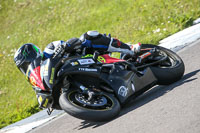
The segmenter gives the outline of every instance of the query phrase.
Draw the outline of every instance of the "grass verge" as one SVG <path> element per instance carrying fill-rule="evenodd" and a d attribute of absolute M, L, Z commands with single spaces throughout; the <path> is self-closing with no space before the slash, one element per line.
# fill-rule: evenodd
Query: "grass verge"
<path fill-rule="evenodd" d="M 1 0 L 0 3 L 0 128 L 27 117 L 40 110 L 37 107 L 37 103 L 34 92 L 31 87 L 25 79 L 25 78 L 17 69 L 13 61 L 13 57 L 15 50 L 23 44 L 31 42 L 37 45 L 43 50 L 47 44 L 55 40 L 66 40 L 72 37 L 78 37 L 83 33 L 89 30 L 97 30 L 102 33 L 111 33 L 112 36 L 118 38 L 124 42 L 130 42 L 137 43 L 137 42 L 158 44 L 158 41 L 166 37 L 191 25 L 196 18 L 200 17 L 200 0 L 116 0 L 40 0 Z"/>

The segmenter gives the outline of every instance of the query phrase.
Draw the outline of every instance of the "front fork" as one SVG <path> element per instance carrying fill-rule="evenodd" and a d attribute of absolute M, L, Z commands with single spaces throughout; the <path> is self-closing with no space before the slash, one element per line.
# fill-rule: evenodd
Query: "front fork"
<path fill-rule="evenodd" d="M 33 87 L 34 91 L 35 89 L 36 96 L 39 106 L 40 109 L 44 109 L 47 108 L 47 112 L 49 116 L 53 111 L 53 110 L 52 106 L 54 101 L 51 93 L 53 92 L 45 92 L 41 90 L 41 89 L 37 87 Z"/>
<path fill-rule="evenodd" d="M 143 51 L 147 50 L 148 52 L 143 53 L 142 55 L 138 56 L 136 62 L 140 64 L 145 61 L 146 58 L 147 60 L 147 57 L 153 56 L 157 53 L 159 52 L 156 48 L 153 48 L 149 49 L 143 49 Z"/>
<path fill-rule="evenodd" d="M 40 93 L 38 94 L 37 94 L 39 106 L 40 109 L 44 109 L 47 108 L 47 114 L 50 115 L 52 114 L 50 113 L 52 113 L 54 109 L 52 107 L 54 101 L 52 97 L 53 96 L 47 95 L 42 94 L 42 96 L 40 95 L 42 93 Z"/>

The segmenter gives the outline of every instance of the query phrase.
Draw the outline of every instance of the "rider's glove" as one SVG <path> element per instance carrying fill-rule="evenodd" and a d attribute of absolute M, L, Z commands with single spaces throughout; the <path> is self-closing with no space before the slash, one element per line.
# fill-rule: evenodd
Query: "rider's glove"
<path fill-rule="evenodd" d="M 64 43 L 66 43 L 65 47 L 65 51 L 68 53 L 74 52 L 78 49 L 81 49 L 81 45 L 82 43 L 80 39 L 78 38 L 73 38 L 69 39 L 69 40 Z"/>
<path fill-rule="evenodd" d="M 106 33 L 102 34 L 106 37 L 111 38 L 111 34 L 109 32 L 108 36 Z"/>
<path fill-rule="evenodd" d="M 131 50 L 136 54 L 140 52 L 141 48 L 141 43 L 136 43 L 138 44 L 134 44 L 130 46 Z"/>
<path fill-rule="evenodd" d="M 62 44 L 58 46 L 54 49 L 54 56 L 52 57 L 61 57 L 65 51 L 66 44 Z"/>

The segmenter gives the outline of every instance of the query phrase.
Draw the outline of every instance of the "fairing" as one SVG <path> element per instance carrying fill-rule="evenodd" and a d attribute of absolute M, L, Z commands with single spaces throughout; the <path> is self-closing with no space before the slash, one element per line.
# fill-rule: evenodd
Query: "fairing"
<path fill-rule="evenodd" d="M 118 62 L 122 62 L 126 60 L 124 60 L 111 57 L 107 54 L 104 55 L 100 56 L 99 55 L 98 61 L 104 64 L 108 64 Z"/>
<path fill-rule="evenodd" d="M 35 61 L 31 63 L 28 67 L 28 69 L 26 73 L 26 77 L 30 84 L 35 87 L 38 87 L 43 90 L 46 90 L 42 81 L 40 73 L 40 63 L 37 62 L 37 58 Z"/>
<path fill-rule="evenodd" d="M 123 103 L 127 101 L 129 97 L 140 92 L 142 92 L 142 89 L 148 88 L 152 86 L 156 81 L 157 80 L 150 69 L 146 69 L 146 71 L 144 71 L 144 75 L 140 77 L 136 73 L 132 71 L 127 69 L 128 68 L 120 64 L 122 63 L 115 63 L 118 62 L 123 62 L 124 60 L 113 58 L 108 55 L 103 55 L 99 56 L 97 60 L 99 62 L 95 62 L 92 57 L 87 55 L 81 58 L 74 58 L 68 59 L 58 72 L 57 76 L 61 79 L 69 75 L 73 76 L 73 80 L 75 80 L 81 83 L 85 86 L 87 87 L 92 86 L 94 86 L 98 88 L 103 84 L 107 86 L 113 90 L 117 98 L 119 99 L 120 103 Z M 97 84 L 93 83 L 97 81 Z"/>

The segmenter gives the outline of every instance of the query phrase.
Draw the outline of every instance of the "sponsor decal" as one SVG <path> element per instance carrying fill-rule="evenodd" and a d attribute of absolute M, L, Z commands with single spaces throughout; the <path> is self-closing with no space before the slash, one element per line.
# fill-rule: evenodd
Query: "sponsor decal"
<path fill-rule="evenodd" d="M 100 56 L 99 55 L 97 60 L 101 63 L 106 63 L 106 59 L 104 57 Z M 91 54 L 89 54 L 85 56 L 82 56 L 82 58 L 93 57 L 93 55 Z"/>
<path fill-rule="evenodd" d="M 124 97 L 126 97 L 128 89 L 129 88 L 124 87 L 126 86 L 121 86 L 118 91 L 118 94 Z"/>
<path fill-rule="evenodd" d="M 48 61 L 45 61 L 45 65 L 43 65 L 44 67 L 44 69 L 43 72 L 44 70 L 43 74 L 44 76 L 48 76 L 49 72 L 49 67 L 50 69 L 49 65 L 50 67 L 50 60 L 46 60 Z"/>
<path fill-rule="evenodd" d="M 106 61 L 104 57 L 100 56 L 99 55 L 97 60 L 102 63 L 106 63 Z"/>
<path fill-rule="evenodd" d="M 149 52 L 146 53 L 140 56 L 139 57 L 137 60 L 137 62 L 141 63 L 143 59 L 151 55 L 151 53 Z"/>
<path fill-rule="evenodd" d="M 33 86 L 37 86 L 35 85 L 37 84 L 35 79 L 32 75 L 30 78 L 30 82 Z"/>
<path fill-rule="evenodd" d="M 119 52 L 112 52 L 110 57 L 111 57 L 115 58 L 120 59 L 121 55 L 121 53 Z"/>
<path fill-rule="evenodd" d="M 95 69 L 84 68 L 80 68 L 77 70 L 82 71 L 86 71 L 93 72 L 97 72 L 99 70 Z"/>
<path fill-rule="evenodd" d="M 97 62 L 98 61 L 101 63 L 106 63 L 106 59 L 102 56 L 98 56 Z M 91 57 L 92 58 L 94 56 L 92 54 L 88 54 L 84 56 L 81 57 L 84 58 Z M 80 62 L 79 63 L 82 65 Z M 92 60 L 93 60 L 94 59 L 92 59 Z"/>
<path fill-rule="evenodd" d="M 51 75 L 49 82 L 51 84 L 53 84 L 53 81 L 55 68 L 52 68 Z"/>
<path fill-rule="evenodd" d="M 48 65 L 46 65 L 44 69 L 46 71 L 48 71 Z"/>
<path fill-rule="evenodd" d="M 133 83 L 131 83 L 131 86 L 134 93 L 135 91 L 135 87 Z"/>
<path fill-rule="evenodd" d="M 72 62 L 71 65 L 74 66 L 78 65 L 80 63 L 76 62 Z"/>
<path fill-rule="evenodd" d="M 45 65 L 44 70 L 43 76 L 44 74 L 44 76 L 48 76 L 48 65 Z"/>
<path fill-rule="evenodd" d="M 40 66 L 36 67 L 34 70 L 30 70 L 31 72 L 29 77 L 31 77 L 29 79 L 30 83 L 34 86 L 36 86 L 43 90 L 45 90 L 42 80 L 40 76 Z"/>
<path fill-rule="evenodd" d="M 95 63 L 93 59 L 79 59 L 78 62 L 82 65 L 86 65 Z"/>
<path fill-rule="evenodd" d="M 38 99 L 38 102 L 41 104 L 43 100 L 42 96 L 40 95 Z"/>
<path fill-rule="evenodd" d="M 29 64 L 26 74 L 26 79 L 28 80 L 30 72 L 30 66 Z"/>
<path fill-rule="evenodd" d="M 47 107 L 47 105 L 49 100 L 50 99 L 46 98 L 44 103 L 43 106 L 46 107 Z"/>

